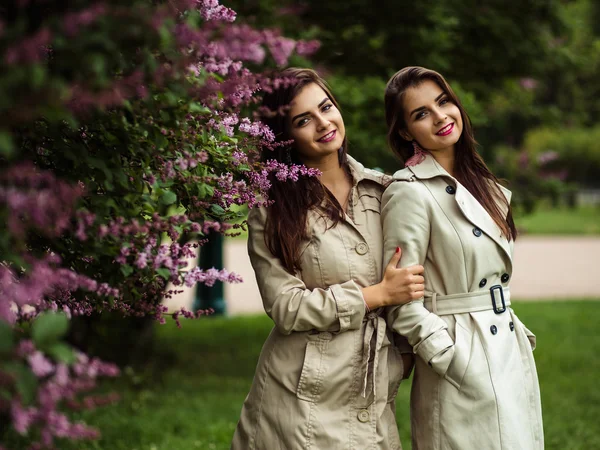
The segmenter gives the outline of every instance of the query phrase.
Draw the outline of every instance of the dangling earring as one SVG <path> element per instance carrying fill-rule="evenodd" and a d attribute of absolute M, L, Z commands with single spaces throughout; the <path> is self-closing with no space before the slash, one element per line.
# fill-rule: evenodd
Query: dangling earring
<path fill-rule="evenodd" d="M 405 167 L 414 166 L 415 166 L 421 163 L 425 158 L 425 152 L 419 145 L 416 140 L 413 140 L 412 143 L 414 153 L 413 156 L 408 159 L 405 163 Z"/>
<path fill-rule="evenodd" d="M 284 161 L 283 162 L 288 165 L 292 165 L 291 151 L 290 147 L 287 147 L 284 152 L 284 158 L 283 156 Z"/>

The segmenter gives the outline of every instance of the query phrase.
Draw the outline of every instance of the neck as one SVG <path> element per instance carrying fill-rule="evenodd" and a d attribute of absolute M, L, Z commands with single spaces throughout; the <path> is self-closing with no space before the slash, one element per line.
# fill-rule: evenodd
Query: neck
<path fill-rule="evenodd" d="M 337 151 L 336 153 L 324 157 L 317 160 L 307 160 L 303 161 L 303 164 L 311 168 L 315 168 L 321 171 L 322 174 L 320 180 L 327 188 L 333 191 L 333 187 L 346 179 L 346 173 L 343 167 L 340 167 Z"/>
<path fill-rule="evenodd" d="M 454 177 L 454 167 L 455 155 L 454 146 L 453 146 L 446 149 L 433 151 L 430 152 L 438 164 L 440 164 L 450 175 Z"/>

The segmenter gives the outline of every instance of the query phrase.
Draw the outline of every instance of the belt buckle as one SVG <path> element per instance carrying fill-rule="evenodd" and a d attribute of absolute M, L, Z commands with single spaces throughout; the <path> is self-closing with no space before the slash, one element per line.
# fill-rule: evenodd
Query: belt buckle
<path fill-rule="evenodd" d="M 501 314 L 505 312 L 506 310 L 506 306 L 504 297 L 503 292 L 503 287 L 500 285 L 494 285 L 489 289 L 490 291 L 493 308 L 494 312 L 497 314 Z M 495 290 L 499 290 L 501 303 L 501 307 L 499 309 L 496 299 Z"/>

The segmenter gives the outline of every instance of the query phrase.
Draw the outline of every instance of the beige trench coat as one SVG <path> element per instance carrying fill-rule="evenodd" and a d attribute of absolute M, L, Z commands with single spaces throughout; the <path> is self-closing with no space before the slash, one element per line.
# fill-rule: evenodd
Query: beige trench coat
<path fill-rule="evenodd" d="M 392 255 L 396 246 L 402 247 L 401 266 L 421 264 L 425 267 L 425 299 L 388 310 L 388 323 L 393 329 L 407 338 L 417 355 L 411 398 L 412 439 L 414 450 L 536 450 L 544 448 L 539 384 L 532 351 L 535 347 L 535 337 L 521 322 L 510 307 L 509 281 L 512 273 L 513 242 L 505 239 L 491 217 L 465 187 L 443 169 L 429 154 L 421 164 L 398 171 L 382 197 L 382 217 L 384 233 L 384 260 Z M 510 192 L 502 187 L 502 191 L 510 202 Z"/>
<path fill-rule="evenodd" d="M 380 201 L 384 183 L 390 179 L 379 172 L 368 170 L 350 158 L 351 171 L 354 179 L 346 221 L 329 230 L 327 224 L 315 214 L 309 213 L 308 224 L 313 238 L 305 244 L 301 258 L 302 272 L 291 276 L 269 251 L 264 242 L 265 209 L 252 210 L 249 216 L 249 253 L 265 309 L 275 325 L 262 349 L 252 386 L 244 404 L 231 448 L 235 450 L 288 450 L 401 449 L 395 418 L 395 397 L 403 375 L 402 361 L 399 348 L 391 343 L 394 334 L 387 328 L 381 309 L 366 314 L 361 288 L 378 283 L 382 274 L 382 238 L 380 216 Z"/>

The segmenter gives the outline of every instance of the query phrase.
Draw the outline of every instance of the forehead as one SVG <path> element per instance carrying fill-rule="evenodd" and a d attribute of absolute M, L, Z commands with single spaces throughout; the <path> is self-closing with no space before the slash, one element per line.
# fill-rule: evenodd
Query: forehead
<path fill-rule="evenodd" d="M 444 92 L 442 88 L 435 82 L 431 80 L 426 80 L 419 84 L 419 85 L 408 88 L 405 92 L 404 99 L 404 103 L 403 101 L 405 111 L 409 112 L 419 107 L 426 106 L 434 101 L 440 94 Z"/>
<path fill-rule="evenodd" d="M 290 104 L 290 115 L 291 117 L 311 110 L 317 108 L 320 103 L 326 98 L 328 97 L 325 91 L 315 83 L 310 83 L 302 88 Z"/>

